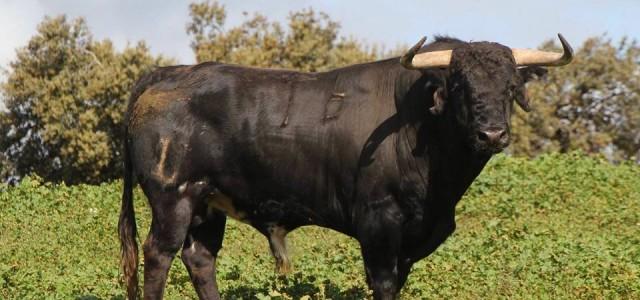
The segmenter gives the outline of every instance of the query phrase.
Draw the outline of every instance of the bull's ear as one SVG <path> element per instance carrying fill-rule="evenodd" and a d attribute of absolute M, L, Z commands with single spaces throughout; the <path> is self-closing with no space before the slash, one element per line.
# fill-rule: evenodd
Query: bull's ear
<path fill-rule="evenodd" d="M 525 83 L 531 80 L 539 78 L 544 78 L 548 72 L 547 69 L 541 67 L 535 66 L 530 66 L 532 67 L 527 67 L 519 68 L 518 70 L 523 81 Z"/>
<path fill-rule="evenodd" d="M 526 90 L 523 85 L 523 87 L 521 87 L 519 92 L 516 93 L 515 100 L 518 105 L 526 112 L 530 112 L 531 108 L 530 107 Z"/>
<path fill-rule="evenodd" d="M 536 66 L 532 66 L 528 67 L 524 67 L 518 69 L 520 75 L 523 83 L 540 78 L 544 78 L 548 71 L 544 68 Z M 516 102 L 524 111 L 528 112 L 531 110 L 528 99 L 527 93 L 523 84 L 518 90 L 515 97 Z"/>
<path fill-rule="evenodd" d="M 433 96 L 434 105 L 428 110 L 434 115 L 439 115 L 443 112 L 446 99 L 446 93 L 444 88 L 443 87 L 439 87 L 434 91 Z"/>

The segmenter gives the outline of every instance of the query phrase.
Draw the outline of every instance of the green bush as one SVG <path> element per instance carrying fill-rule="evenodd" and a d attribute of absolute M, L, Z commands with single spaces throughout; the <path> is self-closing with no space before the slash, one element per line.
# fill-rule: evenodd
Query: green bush
<path fill-rule="evenodd" d="M 523 298 L 527 299 L 584 298 L 640 298 L 640 167 L 628 164 L 613 166 L 605 161 L 573 155 L 544 155 L 534 160 L 497 156 L 474 183 L 458 207 L 456 233 L 431 256 L 416 264 L 402 293 L 402 299 L 430 298 L 434 299 Z M 79 299 L 122 299 L 125 295 L 119 284 L 119 247 L 116 228 L 120 202 L 121 182 L 90 186 L 51 185 L 33 177 L 24 179 L 17 187 L 0 186 L 0 299 L 74 298 Z M 265 238 L 246 225 L 229 221 L 218 265 L 218 282 L 225 298 L 282 299 L 351 299 L 366 298 L 368 294 L 358 247 L 354 240 L 329 230 L 314 227 L 304 228 L 289 235 L 295 271 L 285 277 L 273 274 L 274 265 Z M 178 258 L 172 267 L 166 293 L 167 299 L 196 298 L 185 269 Z M 139 189 L 136 193 L 136 211 L 142 241 L 149 225 L 150 213 Z"/>

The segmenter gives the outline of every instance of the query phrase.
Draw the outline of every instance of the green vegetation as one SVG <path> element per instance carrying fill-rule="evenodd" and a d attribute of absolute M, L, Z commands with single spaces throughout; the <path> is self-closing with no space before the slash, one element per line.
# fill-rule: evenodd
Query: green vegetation
<path fill-rule="evenodd" d="M 458 228 L 455 234 L 431 256 L 417 263 L 402 293 L 403 299 L 474 299 L 495 298 L 538 299 L 640 299 L 640 167 L 629 164 L 615 166 L 603 161 L 574 153 L 569 155 L 543 155 L 534 160 L 498 155 L 478 178 L 459 205 L 457 214 Z M 0 186 L 0 299 L 40 299 L 44 298 L 119 299 L 125 294 L 118 284 L 118 245 L 116 231 L 120 200 L 120 182 L 96 186 L 84 185 L 70 186 L 45 183 L 36 178 L 26 178 L 16 187 Z M 225 298 L 282 299 L 357 299 L 367 297 L 359 250 L 355 241 L 337 233 L 314 227 L 305 228 L 288 235 L 296 270 L 285 277 L 276 275 L 265 238 L 246 225 L 229 220 L 224 245 L 218 263 L 218 281 Z M 196 298 L 186 272 L 178 258 L 171 270 L 166 293 L 168 299 Z M 139 228 L 143 236 L 148 228 L 150 215 L 145 199 L 138 190 L 136 194 L 136 209 Z"/>

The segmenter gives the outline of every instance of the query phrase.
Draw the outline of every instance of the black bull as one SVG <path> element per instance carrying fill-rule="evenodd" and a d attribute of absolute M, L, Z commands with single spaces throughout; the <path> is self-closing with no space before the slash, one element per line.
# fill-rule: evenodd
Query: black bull
<path fill-rule="evenodd" d="M 161 68 L 141 78 L 133 89 L 126 120 L 125 165 L 125 183 L 119 228 L 122 245 L 124 273 L 130 299 L 137 296 L 137 247 L 132 195 L 134 180 L 139 182 L 152 207 L 152 224 L 144 249 L 144 297 L 150 299 L 161 299 L 170 263 L 179 249 L 200 299 L 218 299 L 214 261 L 222 244 L 226 215 L 252 225 L 267 237 L 278 269 L 286 271 L 289 267 L 284 238 L 287 233 L 301 226 L 313 224 L 333 229 L 353 237 L 360 243 L 368 282 L 375 299 L 392 299 L 403 286 L 413 264 L 433 252 L 455 229 L 454 212 L 456 204 L 492 155 L 508 145 L 510 136 L 510 116 L 514 100 L 526 109 L 524 82 L 534 73 L 543 72 L 539 67 L 518 68 L 509 48 L 493 43 L 466 43 L 442 37 L 422 50 L 454 49 L 449 67 L 415 70 L 402 65 L 397 58 L 353 66 L 322 73 L 304 73 L 282 70 L 259 69 L 215 63 Z"/>

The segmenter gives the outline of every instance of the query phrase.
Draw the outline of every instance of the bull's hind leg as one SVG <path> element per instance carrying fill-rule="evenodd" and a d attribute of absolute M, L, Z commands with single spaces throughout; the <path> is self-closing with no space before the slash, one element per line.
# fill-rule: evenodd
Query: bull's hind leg
<path fill-rule="evenodd" d="M 271 225 L 267 227 L 267 235 L 271 252 L 276 262 L 276 266 L 275 268 L 276 272 L 280 274 L 284 274 L 288 273 L 292 270 L 292 266 L 290 261 L 288 255 L 287 247 L 285 238 L 286 238 L 287 231 L 284 227 L 275 225 Z"/>
<path fill-rule="evenodd" d="M 152 220 L 150 232 L 143 246 L 144 252 L 144 299 L 162 299 L 167 276 L 171 263 L 177 252 L 183 245 L 192 216 L 192 205 L 189 198 L 179 198 L 176 191 L 162 191 L 162 189 L 153 189 L 145 188 L 152 210 Z"/>
<path fill-rule="evenodd" d="M 190 275 L 192 283 L 200 299 L 220 299 L 215 276 L 215 262 L 217 254 L 221 247 L 225 228 L 226 216 L 222 213 L 216 211 L 211 213 L 205 222 L 190 229 L 184 244 L 182 252 L 182 260 L 186 267 Z"/>

